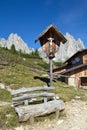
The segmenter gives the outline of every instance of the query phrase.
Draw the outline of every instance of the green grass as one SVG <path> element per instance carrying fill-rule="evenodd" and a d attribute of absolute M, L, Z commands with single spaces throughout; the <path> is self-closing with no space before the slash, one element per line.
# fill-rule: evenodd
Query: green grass
<path fill-rule="evenodd" d="M 25 66 L 20 64 L 16 64 L 16 66 L 15 67 L 9 66 L 6 67 L 0 71 L 0 82 L 5 83 L 5 84 L 10 86 L 11 88 L 16 89 L 22 87 L 32 87 L 37 85 L 38 86 L 44 85 L 46 84 L 41 81 L 37 79 L 36 81 L 34 78 L 34 77 L 39 75 L 39 76 L 41 75 L 30 70 L 29 69 L 29 68 Z"/>
<path fill-rule="evenodd" d="M 11 96 L 9 91 L 5 89 L 0 89 L 0 101 L 11 102 Z"/>
<path fill-rule="evenodd" d="M 70 86 L 62 82 L 58 81 L 54 83 L 55 88 L 55 92 L 57 96 L 59 96 L 62 100 L 66 102 L 66 101 L 70 101 L 70 100 L 75 98 L 75 96 L 80 96 L 81 101 L 82 100 L 85 100 L 86 102 L 87 98 L 87 91 L 85 90 L 80 89 L 76 89 L 72 86 Z"/>
<path fill-rule="evenodd" d="M 16 127 L 19 123 L 18 122 L 18 118 L 14 110 L 14 108 L 10 107 L 12 106 L 6 105 L 1 107 L 0 108 L 0 128 L 5 129 L 8 127 Z"/>

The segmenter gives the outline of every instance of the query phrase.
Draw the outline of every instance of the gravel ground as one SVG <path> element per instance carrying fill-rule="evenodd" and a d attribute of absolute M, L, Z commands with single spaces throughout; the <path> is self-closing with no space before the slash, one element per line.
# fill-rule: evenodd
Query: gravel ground
<path fill-rule="evenodd" d="M 15 128 L 15 130 L 87 130 L 87 101 L 75 100 L 71 100 L 73 101 L 67 102 L 66 101 L 65 108 L 66 117 L 62 119 L 56 120 L 51 120 L 53 121 L 47 120 L 43 121 L 45 122 L 40 122 L 36 123 L 36 121 L 34 124 L 30 125 L 22 126 Z"/>

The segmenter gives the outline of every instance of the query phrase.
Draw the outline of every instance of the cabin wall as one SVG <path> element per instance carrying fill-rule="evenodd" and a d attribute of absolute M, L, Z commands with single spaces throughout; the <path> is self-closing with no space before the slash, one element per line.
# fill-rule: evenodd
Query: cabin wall
<path fill-rule="evenodd" d="M 72 76 L 68 78 L 68 85 L 75 86 L 76 88 L 76 81 L 75 77 Z"/>
<path fill-rule="evenodd" d="M 83 63 L 87 63 L 87 55 L 86 53 L 83 57 Z"/>
<path fill-rule="evenodd" d="M 87 77 L 87 66 L 83 68 L 77 69 L 77 70 L 67 73 L 68 76 L 70 76 L 68 77 L 68 81 L 67 80 L 64 81 L 69 84 L 68 85 L 71 85 L 75 87 L 80 87 L 81 86 L 81 77 Z M 67 79 L 67 78 L 66 79 Z M 66 81 L 67 81 L 67 82 Z"/>

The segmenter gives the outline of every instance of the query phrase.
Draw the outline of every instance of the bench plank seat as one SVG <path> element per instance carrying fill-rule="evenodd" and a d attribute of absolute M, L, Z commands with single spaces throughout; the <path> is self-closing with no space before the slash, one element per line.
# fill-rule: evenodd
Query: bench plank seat
<path fill-rule="evenodd" d="M 20 107 L 19 105 L 19 107 L 15 107 L 15 110 L 18 115 L 20 123 L 21 122 L 23 122 L 35 117 L 40 116 L 46 115 L 54 112 L 57 113 L 59 113 L 56 111 L 60 111 L 64 109 L 65 107 L 65 105 L 63 101 L 61 100 L 54 100 L 52 101 L 51 101 L 44 103 L 33 105 L 24 106 Z"/>

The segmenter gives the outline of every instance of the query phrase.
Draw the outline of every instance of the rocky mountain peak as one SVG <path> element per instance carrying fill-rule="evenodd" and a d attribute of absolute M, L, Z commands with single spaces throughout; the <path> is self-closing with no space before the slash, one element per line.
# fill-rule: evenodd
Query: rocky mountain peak
<path fill-rule="evenodd" d="M 75 40 L 74 37 L 67 32 L 65 36 L 67 38 L 73 40 Z"/>
<path fill-rule="evenodd" d="M 25 42 L 24 42 L 20 36 L 17 35 L 19 34 L 15 34 L 11 33 L 6 41 L 4 38 L 1 38 L 0 41 L 0 46 L 3 47 L 8 47 L 6 48 L 10 49 L 13 43 L 15 47 L 15 48 L 18 52 L 20 49 L 23 53 L 27 53 L 28 54 L 32 52 L 33 51 L 35 50 L 30 48 L 29 48 Z"/>

